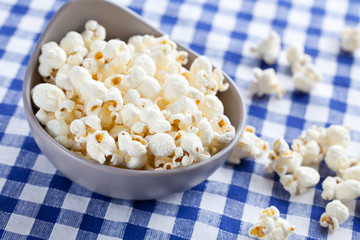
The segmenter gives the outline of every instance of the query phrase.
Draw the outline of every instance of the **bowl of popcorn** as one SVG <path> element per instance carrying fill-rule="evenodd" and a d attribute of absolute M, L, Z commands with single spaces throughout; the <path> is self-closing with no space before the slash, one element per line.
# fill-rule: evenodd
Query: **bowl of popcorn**
<path fill-rule="evenodd" d="M 111 197 L 138 200 L 159 198 L 170 194 L 187 190 L 202 182 L 227 160 L 241 135 L 246 118 L 244 102 L 235 84 L 219 69 L 213 67 L 207 58 L 181 46 L 159 31 L 147 24 L 131 11 L 108 2 L 95 0 L 85 1 L 78 0 L 66 3 L 54 16 L 40 38 L 33 52 L 24 78 L 23 97 L 25 111 L 34 139 L 44 155 L 50 160 L 57 169 L 74 182 L 90 190 Z"/>

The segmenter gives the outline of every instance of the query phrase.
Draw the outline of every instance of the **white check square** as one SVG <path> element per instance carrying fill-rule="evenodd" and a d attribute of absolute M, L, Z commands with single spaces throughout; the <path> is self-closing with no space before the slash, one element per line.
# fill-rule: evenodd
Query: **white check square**
<path fill-rule="evenodd" d="M 105 219 L 121 222 L 128 222 L 130 218 L 132 212 L 132 208 L 128 206 L 125 206 L 117 204 L 110 202 L 108 206 L 107 211 L 105 215 Z"/>
<path fill-rule="evenodd" d="M 25 184 L 20 196 L 19 199 L 37 203 L 40 204 L 42 204 L 44 200 L 47 193 L 48 188 L 46 187 L 41 187 L 30 184 Z"/>
<path fill-rule="evenodd" d="M 20 215 L 16 214 L 12 214 L 9 219 L 5 228 L 6 231 L 12 232 L 24 235 L 29 235 L 30 232 L 33 225 L 35 221 L 35 219 Z"/>
<path fill-rule="evenodd" d="M 167 233 L 171 233 L 174 225 L 175 223 L 175 218 L 173 217 L 160 215 L 155 213 L 152 213 L 148 224 L 148 228 L 150 228 L 162 231 Z"/>
<path fill-rule="evenodd" d="M 204 191 L 200 204 L 200 208 L 211 211 L 216 213 L 223 214 L 226 202 L 226 197 L 205 192 Z"/>
<path fill-rule="evenodd" d="M 86 211 L 90 198 L 80 196 L 69 193 L 68 193 L 65 198 L 63 202 L 62 208 L 63 208 L 83 213 Z"/>

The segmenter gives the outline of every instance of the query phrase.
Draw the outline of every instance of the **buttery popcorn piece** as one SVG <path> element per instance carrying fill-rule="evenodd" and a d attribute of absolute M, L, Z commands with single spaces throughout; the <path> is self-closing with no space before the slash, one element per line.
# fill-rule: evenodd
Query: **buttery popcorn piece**
<path fill-rule="evenodd" d="M 322 75 L 315 67 L 312 63 L 309 62 L 301 66 L 298 67 L 298 70 L 295 70 L 295 72 L 293 76 L 294 84 L 295 88 L 303 92 L 309 92 L 314 87 L 316 83 L 322 81 Z M 295 62 L 295 67 L 296 65 L 300 63 L 296 63 Z"/>
<path fill-rule="evenodd" d="M 37 85 L 33 88 L 31 92 L 32 94 L 32 98 L 36 106 L 37 106 L 41 109 L 46 110 L 44 111 L 54 112 L 59 109 L 59 105 L 65 100 L 65 95 L 63 91 L 55 85 L 47 83 L 42 83 Z"/>
<path fill-rule="evenodd" d="M 341 33 L 341 47 L 344 51 L 349 52 L 353 52 L 357 50 L 360 46 L 360 31 L 354 28 L 348 26 L 344 28 L 344 29 Z"/>
<path fill-rule="evenodd" d="M 339 200 L 343 202 L 349 201 L 355 199 L 360 196 L 360 182 L 356 180 L 351 179 L 347 180 L 344 180 L 339 177 L 332 177 L 328 176 L 322 183 L 323 191 L 321 195 L 323 199 L 327 200 L 331 200 L 334 199 Z"/>
<path fill-rule="evenodd" d="M 86 22 L 85 26 L 85 30 L 82 34 L 84 41 L 87 47 L 89 48 L 92 42 L 96 40 L 104 40 L 106 36 L 106 31 L 104 27 L 99 24 L 98 23 L 98 22 L 94 20 L 90 20 Z"/>
<path fill-rule="evenodd" d="M 113 156 L 116 152 L 116 145 L 114 140 L 109 134 L 107 131 L 96 130 L 94 133 L 90 134 L 87 140 L 86 148 L 87 152 L 91 158 L 97 161 L 102 164 L 104 164 L 106 160 L 110 161 L 114 157 Z"/>
<path fill-rule="evenodd" d="M 285 140 L 280 138 L 275 141 L 273 145 L 273 150 L 269 154 L 270 163 L 266 166 L 266 171 L 271 173 L 271 172 L 275 171 L 279 176 L 281 176 L 287 173 L 294 173 L 301 165 L 303 160 L 301 155 L 300 154 L 289 149 L 289 147 Z"/>
<path fill-rule="evenodd" d="M 282 240 L 287 239 L 289 235 L 294 233 L 295 228 L 291 225 L 284 219 L 280 217 L 279 211 L 276 207 L 272 206 L 260 212 L 260 217 L 258 222 L 253 225 L 249 230 L 250 237 L 258 239 L 271 240 Z"/>
<path fill-rule="evenodd" d="M 249 87 L 250 95 L 258 94 L 256 95 L 260 97 L 266 94 L 271 94 L 276 93 L 277 97 L 282 98 L 285 92 L 284 88 L 280 86 L 274 70 L 273 68 L 269 68 L 264 70 L 262 70 L 259 68 L 254 68 L 254 70 L 253 70 L 256 80 L 250 83 Z"/>
<path fill-rule="evenodd" d="M 254 158 L 258 158 L 262 156 L 266 155 L 269 149 L 269 145 L 267 142 L 256 136 L 255 132 L 255 128 L 254 128 L 250 126 L 245 126 L 245 128 L 234 150 L 228 160 L 230 162 L 236 164 L 240 164 L 242 158 L 249 157 Z"/>
<path fill-rule="evenodd" d="M 295 170 L 293 174 L 289 174 L 280 176 L 280 182 L 283 186 L 285 190 L 286 190 L 292 195 L 300 194 L 305 192 L 311 187 L 315 186 L 320 180 L 320 176 L 318 172 L 314 169 L 310 167 L 302 166 L 301 166 Z"/>
<path fill-rule="evenodd" d="M 323 227 L 327 227 L 329 228 L 331 232 L 338 230 L 340 224 L 341 224 L 347 220 L 349 216 L 349 211 L 347 207 L 338 200 L 333 200 L 333 201 L 327 204 L 326 207 L 326 211 L 321 215 L 320 220 L 320 225 Z"/>
<path fill-rule="evenodd" d="M 345 148 L 343 146 L 339 145 L 332 145 L 328 150 L 325 157 L 325 162 L 330 169 L 336 172 L 338 172 L 342 171 L 350 166 L 350 162 L 347 156 L 347 152 Z"/>
<path fill-rule="evenodd" d="M 274 64 L 280 52 L 281 44 L 280 37 L 278 33 L 274 31 L 271 31 L 269 35 L 265 38 L 255 47 L 251 49 L 253 52 L 257 52 L 260 56 L 266 63 L 271 65 Z"/>
<path fill-rule="evenodd" d="M 340 145 L 344 147 L 346 149 L 350 143 L 350 134 L 349 129 L 347 126 L 337 125 L 331 125 L 331 126 L 320 133 L 319 138 L 319 142 L 322 148 L 323 153 L 326 154 L 329 148 L 333 145 Z"/>

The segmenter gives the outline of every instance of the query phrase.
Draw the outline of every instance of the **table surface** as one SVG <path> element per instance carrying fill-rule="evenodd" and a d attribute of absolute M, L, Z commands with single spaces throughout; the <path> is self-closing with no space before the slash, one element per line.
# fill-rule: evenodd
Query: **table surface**
<path fill-rule="evenodd" d="M 109 198 L 89 191 L 65 178 L 41 153 L 31 135 L 24 113 L 21 95 L 23 78 L 31 52 L 49 20 L 65 1 L 58 0 L 0 0 L 0 224 L 0 235 L 2 239 L 178 239 L 247 239 L 248 228 L 257 221 L 259 211 L 271 205 L 276 206 L 287 220 L 296 227 L 296 233 L 288 239 L 360 239 L 360 200 L 355 200 L 346 204 L 350 211 L 350 216 L 337 232 L 330 233 L 318 224 L 327 202 L 321 198 L 321 183 L 326 176 L 333 174 L 322 161 L 319 167 L 321 181 L 316 187 L 299 196 L 290 196 L 282 187 L 277 176 L 264 172 L 264 160 L 243 159 L 240 165 L 225 164 L 207 180 L 190 190 L 161 199 L 149 201 L 129 201 Z M 339 32 L 346 26 L 359 26 L 360 1 L 270 0 L 255 1 L 251 0 L 172 0 L 166 1 L 144 0 L 126 0 L 119 3 L 134 10 L 154 26 L 169 34 L 171 38 L 208 57 L 215 64 L 231 76 L 246 96 L 248 117 L 247 123 L 255 127 L 258 135 L 271 143 L 280 136 L 289 142 L 312 125 L 327 126 L 334 124 L 345 124 L 351 127 L 352 142 L 349 148 L 349 155 L 356 156 L 360 153 L 360 49 L 352 55 L 341 52 L 339 45 Z M 274 67 L 281 83 L 287 91 L 283 99 L 274 97 L 250 98 L 248 94 L 248 84 L 253 80 L 252 67 L 269 68 L 249 50 L 272 29 L 279 33 L 282 41 L 282 51 Z M 314 63 L 325 77 L 310 94 L 302 94 L 294 90 L 290 70 L 283 50 L 294 41 L 304 45 L 306 53 L 313 57 Z"/>

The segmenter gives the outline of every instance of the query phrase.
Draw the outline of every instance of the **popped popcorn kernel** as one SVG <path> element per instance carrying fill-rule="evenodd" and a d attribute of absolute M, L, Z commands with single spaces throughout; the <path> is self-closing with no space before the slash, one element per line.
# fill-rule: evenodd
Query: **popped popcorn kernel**
<path fill-rule="evenodd" d="M 323 227 L 327 227 L 329 228 L 331 232 L 338 230 L 340 224 L 341 224 L 346 221 L 349 216 L 349 211 L 347 207 L 338 200 L 333 200 L 333 201 L 327 204 L 326 207 L 326 211 L 321 215 L 320 220 L 320 225 Z"/>
<path fill-rule="evenodd" d="M 276 207 L 272 206 L 262 211 L 261 210 L 259 221 L 252 226 L 249 230 L 250 237 L 258 239 L 269 239 L 267 240 L 276 239 L 287 239 L 290 235 L 294 233 L 295 229 L 296 228 L 291 225 L 284 219 L 280 217 L 279 211 Z"/>
<path fill-rule="evenodd" d="M 341 47 L 344 51 L 349 52 L 353 52 L 357 50 L 360 46 L 360 30 L 348 26 L 344 28 L 341 33 Z"/>
<path fill-rule="evenodd" d="M 260 56 L 266 63 L 270 65 L 274 64 L 280 52 L 281 43 L 279 34 L 275 31 L 271 31 L 268 36 L 261 41 L 257 46 L 250 49 L 254 52 L 257 52 Z"/>
<path fill-rule="evenodd" d="M 250 83 L 249 87 L 250 95 L 254 95 L 255 93 L 258 97 L 262 97 L 265 94 L 270 94 L 268 95 L 275 93 L 279 99 L 280 98 L 284 96 L 285 90 L 280 86 L 274 70 L 273 68 L 269 68 L 264 70 L 262 70 L 259 68 L 254 68 L 253 70 L 256 80 Z"/>

